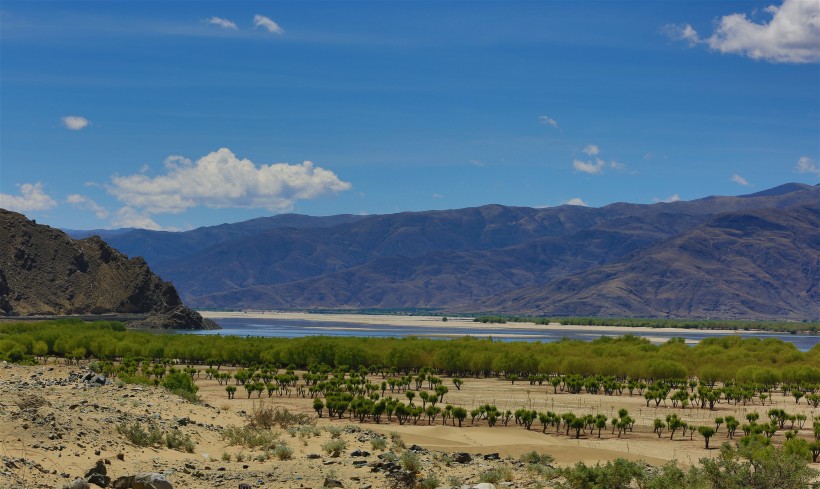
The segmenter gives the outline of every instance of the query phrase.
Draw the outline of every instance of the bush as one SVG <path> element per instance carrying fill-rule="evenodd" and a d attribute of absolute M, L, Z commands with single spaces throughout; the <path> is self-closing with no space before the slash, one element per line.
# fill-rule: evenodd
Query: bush
<path fill-rule="evenodd" d="M 494 484 L 504 481 L 511 481 L 513 477 L 511 469 L 507 467 L 502 466 L 494 469 L 489 470 L 483 473 L 479 477 L 479 482 L 486 482 Z"/>
<path fill-rule="evenodd" d="M 322 449 L 328 454 L 332 457 L 339 457 L 341 453 L 345 450 L 347 446 L 345 441 L 339 438 L 334 438 L 322 445 Z"/>
<path fill-rule="evenodd" d="M 189 374 L 184 372 L 172 369 L 168 374 L 164 376 L 161 385 L 168 390 L 192 403 L 198 403 L 202 401 L 197 395 L 198 388 Z"/>
<path fill-rule="evenodd" d="M 400 463 L 403 469 L 410 472 L 414 473 L 420 473 L 422 467 L 422 463 L 419 456 L 415 452 L 409 451 L 405 451 L 400 458 Z"/>
<path fill-rule="evenodd" d="M 432 475 L 425 478 L 420 481 L 420 487 L 424 489 L 434 489 L 439 487 L 440 483 L 438 479 L 433 475 Z M 445 319 L 446 321 L 446 316 Z"/>
<path fill-rule="evenodd" d="M 275 447 L 272 453 L 277 459 L 282 460 L 288 460 L 292 459 L 293 455 L 293 449 L 288 446 L 286 443 L 281 443 Z"/>
<path fill-rule="evenodd" d="M 406 448 L 406 446 L 401 436 L 398 432 L 394 431 L 390 433 L 390 437 L 393 444 L 394 448 L 402 449 Z"/>
<path fill-rule="evenodd" d="M 278 425 L 284 429 L 294 426 L 306 425 L 311 423 L 310 417 L 303 413 L 298 414 L 289 412 L 289 409 L 278 407 L 274 408 L 266 405 L 264 402 L 260 402 L 254 406 L 253 411 L 250 416 L 250 426 L 257 428 L 270 429 Z"/>
<path fill-rule="evenodd" d="M 195 443 L 193 442 L 188 434 L 183 434 L 178 428 L 174 428 L 165 435 L 165 442 L 167 447 L 171 449 L 183 451 L 190 453 L 193 453 L 195 448 Z"/>
<path fill-rule="evenodd" d="M 544 453 L 539 453 L 535 451 L 522 454 L 519 460 L 520 462 L 528 464 L 551 465 L 554 461 L 554 457 L 548 454 Z"/>
<path fill-rule="evenodd" d="M 222 438 L 231 445 L 237 445 L 252 448 L 259 447 L 266 449 L 275 447 L 278 443 L 279 434 L 268 430 L 260 430 L 249 426 L 241 428 L 232 426 L 228 426 L 221 433 Z"/>
<path fill-rule="evenodd" d="M 375 436 L 370 441 L 372 450 L 380 450 L 382 451 L 386 449 L 386 438 L 379 436 Z"/>
<path fill-rule="evenodd" d="M 140 423 L 135 421 L 133 424 L 129 425 L 124 422 L 116 426 L 117 432 L 123 435 L 127 440 L 135 445 L 142 447 L 157 446 L 162 443 L 163 436 L 157 425 L 150 423 L 146 431 Z"/>
<path fill-rule="evenodd" d="M 329 425 L 331 426 L 326 426 L 325 429 L 331 436 L 331 438 L 336 439 L 340 438 L 341 435 L 343 430 L 337 426 Z"/>

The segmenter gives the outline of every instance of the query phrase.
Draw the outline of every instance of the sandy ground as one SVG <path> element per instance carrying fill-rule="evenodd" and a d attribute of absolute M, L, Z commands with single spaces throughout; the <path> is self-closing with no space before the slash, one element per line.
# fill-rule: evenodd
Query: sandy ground
<path fill-rule="evenodd" d="M 604 333 L 634 334 L 647 337 L 654 341 L 663 341 L 651 335 L 658 332 L 658 328 L 638 327 L 563 325 L 556 323 L 545 325 L 530 323 L 485 324 L 473 322 L 473 318 L 447 316 L 448 320 L 445 324 L 440 316 L 375 315 L 357 314 L 320 314 L 291 312 L 257 311 L 224 312 L 218 311 L 197 311 L 204 317 L 211 319 L 238 318 L 336 322 L 350 324 L 348 328 L 339 327 L 334 329 L 356 330 L 356 325 L 382 325 L 399 327 L 434 328 L 446 327 L 456 331 L 460 329 L 475 329 L 493 331 L 493 336 L 504 337 L 495 333 L 500 329 L 506 327 L 537 332 L 549 331 L 573 333 L 590 331 Z M 731 333 L 725 330 L 717 330 L 697 329 L 698 334 L 714 334 L 725 335 Z M 676 328 L 663 328 L 664 333 L 692 333 L 692 329 Z M 517 334 L 509 336 L 521 337 L 525 335 Z"/>
<path fill-rule="evenodd" d="M 520 454 L 534 450 L 552 455 L 558 465 L 571 465 L 579 461 L 592 465 L 623 457 L 658 465 L 674 458 L 683 464 L 695 464 L 700 458 L 716 456 L 719 445 L 727 439 L 724 426 L 712 440 L 712 450 L 706 450 L 700 435 L 670 438 L 668 431 L 661 439 L 652 433 L 652 420 L 674 412 L 693 425 L 709 425 L 716 416 L 734 415 L 743 420 L 747 412 L 759 411 L 763 420 L 771 407 L 783 408 L 790 413 L 805 413 L 810 421 L 817 412 L 804 403 L 795 406 L 793 398 L 775 394 L 771 405 L 730 406 L 722 402 L 715 411 L 665 407 L 647 408 L 642 397 L 554 393 L 552 386 L 488 379 L 466 379 L 461 390 L 456 390 L 449 379 L 444 380 L 450 390 L 443 402 L 470 408 L 486 403 L 514 411 L 521 407 L 545 411 L 604 414 L 611 418 L 622 407 L 637 420 L 634 431 L 620 438 L 608 430 L 576 439 L 548 428 L 546 435 L 537 420 L 529 431 L 511 421 L 509 426 L 488 427 L 483 420 L 472 427 L 469 415 L 462 428 L 441 425 L 441 417 L 431 426 L 423 417 L 417 425 L 382 422 L 378 424 L 316 417 L 310 399 L 295 396 L 251 397 L 240 386 L 234 399 L 228 401 L 225 386 L 201 376 L 197 381 L 204 404 L 191 404 L 159 388 L 114 383 L 96 387 L 77 381 L 67 381 L 71 372 L 80 372 L 82 368 L 52 361 L 46 365 L 27 367 L 6 365 L 0 368 L 0 485 L 3 489 L 60 487 L 92 468 L 97 460 L 105 460 L 111 478 L 143 472 L 163 472 L 175 487 L 237 487 L 240 482 L 256 487 L 320 487 L 327 476 L 341 480 L 345 488 L 387 487 L 385 474 L 353 465 L 358 460 L 374 463 L 381 452 L 370 447 L 371 433 L 399 433 L 406 446 L 417 444 L 430 452 L 421 455 L 424 475 L 435 475 L 444 485 L 451 476 L 463 483 L 477 483 L 482 472 L 503 465 L 513 468 L 511 487 L 534 487 L 540 478 L 516 463 Z M 303 441 L 280 430 L 280 436 L 293 450 L 293 460 L 263 459 L 261 450 L 230 445 L 219 435 L 224 427 L 246 425 L 248 416 L 260 404 L 309 414 L 320 429 L 329 425 L 349 428 L 342 436 L 348 447 L 339 459 L 327 456 L 320 446 L 331 439 L 327 431 Z M 193 454 L 161 447 L 143 448 L 130 444 L 115 428 L 119 423 L 156 421 L 164 431 L 175 425 L 197 443 Z M 449 463 L 445 457 L 456 452 L 473 453 L 473 461 L 466 464 Z M 48 403 L 28 410 L 17 401 L 32 396 L 41 398 Z M 355 448 L 372 452 L 368 457 L 358 459 L 349 455 Z M 499 453 L 501 461 L 484 461 L 481 454 Z M 798 435 L 813 440 L 810 423 Z M 775 443 L 783 443 L 782 431 L 774 436 Z M 320 454 L 318 459 L 307 458 L 309 454 Z"/>

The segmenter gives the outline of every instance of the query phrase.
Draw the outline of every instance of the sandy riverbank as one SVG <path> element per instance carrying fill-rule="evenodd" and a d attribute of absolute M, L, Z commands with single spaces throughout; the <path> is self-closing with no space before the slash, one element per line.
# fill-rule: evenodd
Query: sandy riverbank
<path fill-rule="evenodd" d="M 485 324 L 473 322 L 471 317 L 448 317 L 448 321 L 444 324 L 440 316 L 373 315 L 361 314 L 343 314 L 339 313 L 323 314 L 294 312 L 256 311 L 225 312 L 217 311 L 199 311 L 203 317 L 211 319 L 241 318 L 246 319 L 262 319 L 330 322 L 350 324 L 349 330 L 355 330 L 357 325 L 380 325 L 397 327 L 432 328 L 440 328 L 444 326 L 455 331 L 462 329 L 497 331 L 506 327 L 511 329 L 522 330 L 558 332 L 565 331 L 569 333 L 581 331 L 649 336 L 656 332 L 690 334 L 695 331 L 699 334 L 728 334 L 730 331 L 722 330 L 671 328 L 663 328 L 573 325 L 563 325 L 556 323 L 545 325 L 526 322 L 501 324 Z"/>

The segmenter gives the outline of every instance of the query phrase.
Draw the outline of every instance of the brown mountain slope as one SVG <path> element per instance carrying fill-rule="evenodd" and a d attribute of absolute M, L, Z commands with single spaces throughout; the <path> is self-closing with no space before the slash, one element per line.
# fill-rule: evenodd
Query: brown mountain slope
<path fill-rule="evenodd" d="M 787 209 L 774 209 L 723 214 L 684 234 L 613 264 L 543 285 L 510 291 L 485 302 L 483 309 L 488 311 L 570 316 L 629 316 L 820 320 L 820 206 L 809 205 Z"/>
<path fill-rule="evenodd" d="M 174 287 L 151 272 L 145 261 L 140 258 L 130 259 L 109 246 L 97 236 L 75 241 L 61 231 L 31 221 L 21 214 L 0 209 L 0 297 L 0 314 L 7 316 L 56 315 L 92 315 L 114 313 L 140 316 L 129 325 L 138 327 L 191 328 L 207 328 L 215 326 L 182 304 Z"/>

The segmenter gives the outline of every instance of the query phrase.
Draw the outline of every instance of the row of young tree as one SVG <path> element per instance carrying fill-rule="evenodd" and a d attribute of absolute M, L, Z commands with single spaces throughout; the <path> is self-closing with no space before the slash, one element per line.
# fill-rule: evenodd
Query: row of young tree
<path fill-rule="evenodd" d="M 76 320 L 63 320 L 43 323 L 0 323 L 0 356 L 14 362 L 53 354 L 71 360 L 90 358 L 114 360 L 132 357 L 215 365 L 292 364 L 301 369 L 317 364 L 355 368 L 376 366 L 393 369 L 402 374 L 414 374 L 428 365 L 442 375 L 462 377 L 485 376 L 502 376 L 514 381 L 541 375 L 592 377 L 605 374 L 624 382 L 628 379 L 645 381 L 698 378 L 703 384 L 732 383 L 740 385 L 759 385 L 763 390 L 782 385 L 795 386 L 792 390 L 803 391 L 820 384 L 820 345 L 802 353 L 793 344 L 776 339 L 741 338 L 734 336 L 708 338 L 693 346 L 686 345 L 682 339 L 674 339 L 660 345 L 653 345 L 648 340 L 631 336 L 615 338 L 605 337 L 592 341 L 564 340 L 551 343 L 531 342 L 503 342 L 467 337 L 457 339 L 321 337 L 283 338 L 248 338 L 213 335 L 167 334 L 126 330 L 120 323 L 104 322 L 86 324 Z"/>

